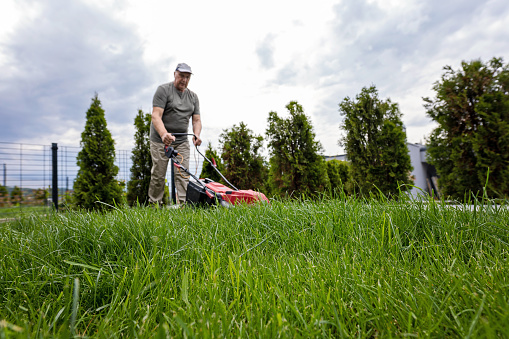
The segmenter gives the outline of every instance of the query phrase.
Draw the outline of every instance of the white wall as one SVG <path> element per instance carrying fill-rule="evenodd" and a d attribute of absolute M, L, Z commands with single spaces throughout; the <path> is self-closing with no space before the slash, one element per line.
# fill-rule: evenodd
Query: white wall
<path fill-rule="evenodd" d="M 428 188 L 426 179 L 427 177 L 426 169 L 425 165 L 422 160 L 424 158 L 425 160 L 425 153 L 423 156 L 424 151 L 421 152 L 421 148 L 425 146 L 418 144 L 413 144 L 409 143 L 407 144 L 409 151 L 410 158 L 411 160 L 411 164 L 413 168 L 411 175 L 415 177 L 413 185 L 415 186 L 410 192 L 414 198 L 420 195 L 428 195 Z"/>

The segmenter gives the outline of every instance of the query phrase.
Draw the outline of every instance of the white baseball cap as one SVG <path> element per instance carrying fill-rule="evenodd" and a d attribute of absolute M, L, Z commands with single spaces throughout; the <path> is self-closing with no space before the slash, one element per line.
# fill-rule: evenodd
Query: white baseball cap
<path fill-rule="evenodd" d="M 176 71 L 188 73 L 192 73 L 191 67 L 185 63 L 179 63 L 177 66 Z"/>

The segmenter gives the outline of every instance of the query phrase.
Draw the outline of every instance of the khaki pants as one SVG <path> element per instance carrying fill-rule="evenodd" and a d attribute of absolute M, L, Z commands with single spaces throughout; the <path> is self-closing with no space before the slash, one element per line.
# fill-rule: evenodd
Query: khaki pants
<path fill-rule="evenodd" d="M 164 192 L 165 180 L 169 159 L 165 154 L 164 149 L 164 144 L 150 141 L 150 149 L 153 165 L 151 171 L 151 179 L 148 192 L 149 202 L 162 204 Z M 174 167 L 175 175 L 175 182 L 177 197 L 177 203 L 181 204 L 185 203 L 186 197 L 187 187 L 189 180 L 189 176 L 182 170 Z M 177 145 L 170 145 L 181 155 L 177 156 L 179 161 L 185 168 L 189 168 L 190 146 L 188 142 L 185 142 Z"/>

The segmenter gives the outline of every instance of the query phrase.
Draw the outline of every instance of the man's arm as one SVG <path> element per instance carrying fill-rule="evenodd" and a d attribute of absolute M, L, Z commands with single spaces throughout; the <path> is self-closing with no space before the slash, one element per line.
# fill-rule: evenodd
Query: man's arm
<path fill-rule="evenodd" d="M 192 117 L 192 122 L 193 132 L 196 137 L 196 138 L 193 139 L 193 142 L 195 146 L 200 146 L 202 142 L 200 135 L 202 129 L 201 118 L 199 114 L 193 114 Z"/>
<path fill-rule="evenodd" d="M 163 108 L 153 106 L 152 118 L 152 122 L 154 126 L 155 129 L 160 136 L 162 140 L 165 145 L 170 145 L 174 140 L 175 142 L 175 137 L 169 133 L 167 131 L 162 120 L 162 116 L 164 111 Z"/>

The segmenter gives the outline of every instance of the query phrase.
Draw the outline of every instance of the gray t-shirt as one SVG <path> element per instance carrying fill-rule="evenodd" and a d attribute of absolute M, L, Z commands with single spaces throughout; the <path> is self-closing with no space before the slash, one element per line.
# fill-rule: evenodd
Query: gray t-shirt
<path fill-rule="evenodd" d="M 170 133 L 188 133 L 189 120 L 193 114 L 200 114 L 200 110 L 198 97 L 195 93 L 188 89 L 183 92 L 179 92 L 175 87 L 173 81 L 159 86 L 156 91 L 153 98 L 153 106 L 165 109 L 162 116 L 162 120 L 166 129 Z M 155 128 L 151 122 L 150 135 L 150 140 L 157 142 L 162 143 L 162 139 L 155 129 Z M 177 136 L 175 142 L 172 144 L 179 144 L 188 140 L 187 136 Z"/>

